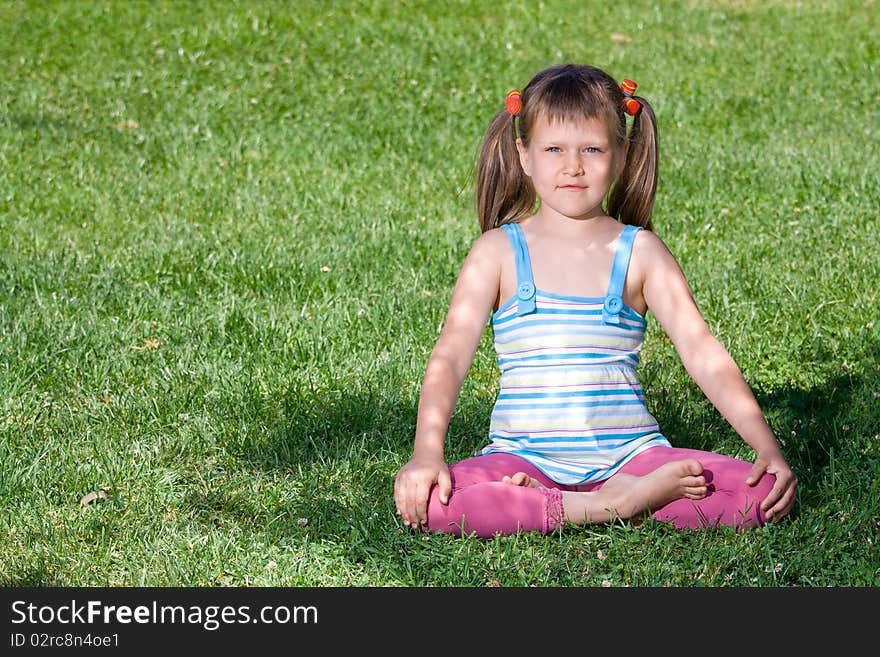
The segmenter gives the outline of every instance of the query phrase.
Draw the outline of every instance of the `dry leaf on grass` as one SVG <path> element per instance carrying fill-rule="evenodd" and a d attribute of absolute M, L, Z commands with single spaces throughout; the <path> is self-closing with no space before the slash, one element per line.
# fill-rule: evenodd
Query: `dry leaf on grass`
<path fill-rule="evenodd" d="M 107 500 L 107 493 L 103 490 L 99 490 L 90 492 L 81 499 L 79 503 L 80 509 L 90 504 L 99 500 Z"/>
<path fill-rule="evenodd" d="M 159 340 L 152 338 L 145 340 L 144 344 L 140 346 L 131 346 L 130 348 L 133 350 L 151 350 L 157 348 L 160 344 Z"/>

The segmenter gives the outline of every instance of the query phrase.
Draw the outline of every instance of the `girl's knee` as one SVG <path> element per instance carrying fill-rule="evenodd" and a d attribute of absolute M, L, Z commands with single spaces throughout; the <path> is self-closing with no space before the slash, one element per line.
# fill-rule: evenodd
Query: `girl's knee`
<path fill-rule="evenodd" d="M 430 488 L 427 504 L 427 515 L 430 522 L 432 515 L 437 515 L 438 513 L 442 513 L 442 509 L 446 507 L 440 500 L 439 493 L 439 486 L 435 484 Z M 450 495 L 449 502 L 454 495 L 455 491 L 454 488 Z"/>
<path fill-rule="evenodd" d="M 765 473 L 753 486 L 743 482 L 736 488 L 732 489 L 731 499 L 737 501 L 737 508 L 733 510 L 733 516 L 731 524 L 738 529 L 746 529 L 758 526 L 762 526 L 767 522 L 760 505 L 771 491 L 777 478 L 770 473 Z"/>
<path fill-rule="evenodd" d="M 759 495 L 762 499 L 769 494 L 776 482 L 776 476 L 765 472 L 756 484 L 752 487 L 754 492 Z"/>
<path fill-rule="evenodd" d="M 450 533 L 460 535 L 461 531 L 461 518 L 455 519 L 456 495 L 458 491 L 454 487 L 446 504 L 441 501 L 439 495 L 439 486 L 435 484 L 431 487 L 427 503 L 427 523 L 422 527 L 423 531 Z"/>

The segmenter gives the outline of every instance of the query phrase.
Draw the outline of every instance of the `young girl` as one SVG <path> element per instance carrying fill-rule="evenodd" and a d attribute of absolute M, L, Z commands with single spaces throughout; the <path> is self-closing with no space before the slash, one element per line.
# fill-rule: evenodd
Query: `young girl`
<path fill-rule="evenodd" d="M 550 532 L 567 523 L 597 523 L 649 513 L 680 528 L 725 525 L 743 529 L 783 518 L 793 506 L 797 481 L 742 374 L 724 347 L 713 337 L 696 306 L 678 263 L 650 227 L 657 176 L 657 139 L 654 112 L 629 79 L 618 85 L 606 72 L 590 66 L 560 65 L 541 71 L 522 91 L 509 93 L 505 109 L 494 118 L 483 141 L 477 171 L 477 203 L 482 232 L 463 263 L 442 331 L 430 356 L 421 389 L 413 457 L 395 476 L 394 497 L 398 513 L 407 527 L 485 537 L 522 531 Z M 648 411 L 636 371 L 649 309 L 672 340 L 689 374 L 758 457 L 753 464 L 724 455 L 671 446 Z M 489 426 L 489 443 L 475 456 L 447 466 L 444 457 L 445 434 L 462 385 L 490 314 L 502 380 Z"/>

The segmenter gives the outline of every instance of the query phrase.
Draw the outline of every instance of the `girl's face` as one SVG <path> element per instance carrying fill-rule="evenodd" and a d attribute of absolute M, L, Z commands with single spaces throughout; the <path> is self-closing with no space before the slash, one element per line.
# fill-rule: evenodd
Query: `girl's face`
<path fill-rule="evenodd" d="M 529 146 L 517 140 L 520 162 L 525 172 L 531 179 L 541 203 L 540 213 L 552 212 L 571 219 L 588 219 L 605 214 L 602 205 L 611 185 L 619 175 L 625 158 L 622 149 L 615 146 L 605 123 L 597 119 L 550 122 L 541 115 L 532 129 Z"/>

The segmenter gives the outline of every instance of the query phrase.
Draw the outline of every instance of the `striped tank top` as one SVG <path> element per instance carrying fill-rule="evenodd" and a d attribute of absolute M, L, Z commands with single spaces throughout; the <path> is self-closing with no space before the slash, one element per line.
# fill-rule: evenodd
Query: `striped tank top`
<path fill-rule="evenodd" d="M 637 454 L 656 445 L 670 446 L 649 410 L 636 371 L 647 325 L 646 319 L 623 302 L 622 295 L 634 239 L 640 227 L 625 225 L 616 248 L 606 297 L 590 298 L 559 295 L 535 289 L 526 241 L 518 223 L 503 225 L 516 255 L 517 293 L 492 315 L 491 323 L 501 376 L 499 393 L 491 416 L 489 444 L 478 453 L 506 452 L 523 457 L 559 484 L 574 485 L 605 480 Z"/>

